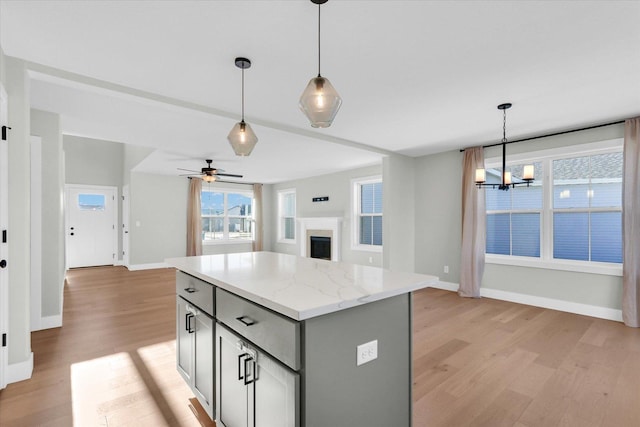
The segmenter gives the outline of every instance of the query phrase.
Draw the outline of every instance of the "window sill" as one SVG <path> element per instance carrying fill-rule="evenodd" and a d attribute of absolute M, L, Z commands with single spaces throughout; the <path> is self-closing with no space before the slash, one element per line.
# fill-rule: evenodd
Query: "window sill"
<path fill-rule="evenodd" d="M 352 251 L 357 251 L 372 252 L 381 253 L 384 246 L 380 245 L 352 245 L 351 248 Z"/>
<path fill-rule="evenodd" d="M 622 264 L 606 263 L 591 262 L 564 260 L 544 260 L 535 258 L 508 256 L 489 254 L 485 254 L 485 263 L 490 264 L 506 265 L 536 268 L 576 272 L 616 276 L 622 276 Z"/>
<path fill-rule="evenodd" d="M 214 241 L 204 241 L 202 242 L 203 246 L 227 245 L 240 244 L 252 244 L 254 240 L 218 240 Z"/>
<path fill-rule="evenodd" d="M 276 242 L 279 244 L 287 244 L 294 245 L 296 244 L 296 240 L 294 239 L 281 239 Z"/>

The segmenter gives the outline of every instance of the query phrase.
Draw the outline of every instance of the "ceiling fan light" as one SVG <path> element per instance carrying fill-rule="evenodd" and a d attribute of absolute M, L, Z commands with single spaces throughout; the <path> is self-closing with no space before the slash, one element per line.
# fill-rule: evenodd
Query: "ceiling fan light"
<path fill-rule="evenodd" d="M 217 178 L 213 175 L 204 175 L 202 178 L 203 181 L 210 183 L 210 182 L 214 182 L 216 179 Z"/>
<path fill-rule="evenodd" d="M 240 121 L 234 126 L 228 135 L 227 138 L 232 148 L 237 156 L 249 156 L 259 140 L 249 124 L 243 121 Z"/>
<path fill-rule="evenodd" d="M 321 128 L 327 128 L 331 125 L 342 103 L 342 99 L 328 79 L 320 76 L 311 79 L 302 94 L 299 101 L 299 107 L 309 120 L 312 127 Z"/>

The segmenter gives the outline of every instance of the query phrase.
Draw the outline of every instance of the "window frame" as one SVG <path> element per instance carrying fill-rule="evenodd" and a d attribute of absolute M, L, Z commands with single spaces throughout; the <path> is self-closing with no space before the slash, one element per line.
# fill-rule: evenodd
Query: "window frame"
<path fill-rule="evenodd" d="M 290 188 L 286 189 L 278 190 L 278 212 L 277 219 L 278 217 L 277 232 L 277 243 L 296 244 L 298 235 L 297 224 L 297 194 L 295 188 Z M 283 203 L 286 195 L 294 194 L 294 213 L 292 217 L 284 215 Z M 287 218 L 293 218 L 294 228 L 294 239 L 285 238 L 285 233 L 284 220 Z"/>
<path fill-rule="evenodd" d="M 204 192 L 217 193 L 223 193 L 223 215 L 203 215 L 201 210 L 200 214 L 201 222 L 204 217 L 211 218 L 223 218 L 223 239 L 209 240 L 202 239 L 202 245 L 246 244 L 251 243 L 255 240 L 255 199 L 253 191 L 249 190 L 215 187 L 217 188 L 202 188 L 201 193 L 201 199 Z M 237 194 L 249 197 L 251 200 L 251 215 L 247 216 L 229 215 L 228 196 L 230 194 Z M 248 218 L 252 223 L 252 230 L 250 238 L 234 239 L 229 239 L 229 230 L 230 218 Z M 204 238 L 204 229 L 202 234 Z"/>
<path fill-rule="evenodd" d="M 351 200 L 352 210 L 351 233 L 351 250 L 381 253 L 383 251 L 384 239 L 381 245 L 367 244 L 360 244 L 360 231 L 361 203 L 361 188 L 363 184 L 383 183 L 382 175 L 364 177 L 351 179 Z M 384 206 L 383 211 L 379 214 L 366 214 L 366 216 L 379 216 L 384 219 Z"/>
<path fill-rule="evenodd" d="M 543 178 L 543 203 L 541 212 L 540 237 L 540 257 L 531 257 L 493 254 L 485 253 L 485 263 L 490 264 L 495 264 L 558 270 L 617 276 L 622 276 L 622 263 L 615 263 L 559 259 L 553 258 L 553 213 L 559 211 L 567 211 L 563 209 L 553 209 L 553 181 L 552 164 L 553 160 L 622 152 L 623 138 L 617 138 L 597 142 L 567 146 L 533 152 L 510 155 L 507 159 L 507 167 L 518 164 L 538 162 L 542 162 Z M 501 167 L 502 157 L 491 157 L 485 159 L 485 168 Z M 597 212 L 602 210 L 598 208 L 587 208 L 591 212 Z M 480 191 L 500 191 L 486 188 Z M 516 213 L 520 211 L 513 210 L 508 212 Z M 615 211 L 607 207 L 607 211 Z"/>

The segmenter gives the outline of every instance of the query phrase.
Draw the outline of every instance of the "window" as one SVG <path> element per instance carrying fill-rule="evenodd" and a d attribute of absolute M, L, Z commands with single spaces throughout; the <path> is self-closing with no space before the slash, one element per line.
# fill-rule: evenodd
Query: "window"
<path fill-rule="evenodd" d="M 543 202 L 541 177 L 542 166 L 541 162 L 534 162 L 534 183 L 528 187 L 521 186 L 504 191 L 485 188 L 486 213 L 486 253 L 517 256 L 540 257 L 540 237 L 542 208 Z M 487 169 L 487 182 L 501 181 L 502 169 Z M 514 165 L 509 168 L 514 176 L 520 176 L 524 165 Z"/>
<path fill-rule="evenodd" d="M 531 154 L 527 159 L 523 157 L 508 166 L 514 176 L 520 176 L 523 164 L 534 164 L 535 180 L 530 187 L 520 186 L 507 191 L 484 189 L 487 213 L 486 222 L 486 250 L 488 262 L 561 269 L 608 274 L 621 274 L 622 253 L 622 152 L 620 139 L 585 145 L 581 151 L 568 147 Z M 487 160 L 487 181 L 500 179 L 501 168 L 490 169 L 494 162 Z"/>
<path fill-rule="evenodd" d="M 204 243 L 248 241 L 253 240 L 253 194 L 249 192 L 238 192 L 223 190 L 203 190 L 201 194 L 202 238 Z"/>
<path fill-rule="evenodd" d="M 363 250 L 381 251 L 382 247 L 382 205 L 383 199 L 382 182 L 381 177 L 371 177 L 351 181 L 353 182 L 353 195 L 352 199 L 354 211 L 352 229 L 353 229 L 352 248 Z"/>
<path fill-rule="evenodd" d="M 291 243 L 295 243 L 296 239 L 295 233 L 296 229 L 296 193 L 295 189 L 288 189 L 286 190 L 282 190 L 278 192 L 278 215 L 279 219 L 278 226 L 278 239 L 280 242 Z"/>
<path fill-rule="evenodd" d="M 79 210 L 84 211 L 88 210 L 93 211 L 105 211 L 105 196 L 100 194 L 78 194 L 78 206 Z"/>
<path fill-rule="evenodd" d="M 623 159 L 622 152 L 610 153 L 553 160 L 553 234 L 554 238 L 553 257 L 559 259 L 622 263 L 622 169 Z"/>

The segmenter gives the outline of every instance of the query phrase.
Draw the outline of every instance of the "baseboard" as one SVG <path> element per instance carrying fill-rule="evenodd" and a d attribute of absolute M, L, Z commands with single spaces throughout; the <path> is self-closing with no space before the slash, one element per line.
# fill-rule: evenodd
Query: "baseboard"
<path fill-rule="evenodd" d="M 55 316 L 51 316 L 43 317 L 41 320 L 41 329 L 49 329 L 53 328 L 62 327 L 62 315 L 53 315 Z"/>
<path fill-rule="evenodd" d="M 138 264 L 130 265 L 126 268 L 131 271 L 147 270 L 152 269 L 169 268 L 169 265 L 163 262 L 162 263 L 158 263 Z"/>
<path fill-rule="evenodd" d="M 555 310 L 588 316 L 598 318 L 622 322 L 622 311 L 619 309 L 615 309 L 549 298 L 518 293 L 488 288 L 481 288 L 480 293 L 482 297 L 495 299 L 528 305 Z M 459 285 L 454 283 L 446 282 L 438 282 L 430 287 L 457 292 Z"/>
<path fill-rule="evenodd" d="M 124 266 L 124 261 L 122 260 L 117 260 L 114 264 L 114 266 Z"/>
<path fill-rule="evenodd" d="M 42 330 L 54 328 L 62 327 L 62 315 L 55 315 L 51 316 L 42 317 L 36 322 L 31 324 L 31 332 Z"/>
<path fill-rule="evenodd" d="M 459 284 L 448 282 L 439 281 L 434 284 L 430 285 L 429 287 L 445 290 L 456 292 L 458 291 L 459 285 Z"/>
<path fill-rule="evenodd" d="M 29 379 L 31 378 L 33 370 L 33 354 L 31 351 L 28 359 L 22 362 L 7 365 L 6 375 L 5 377 L 7 384 L 9 384 Z"/>

